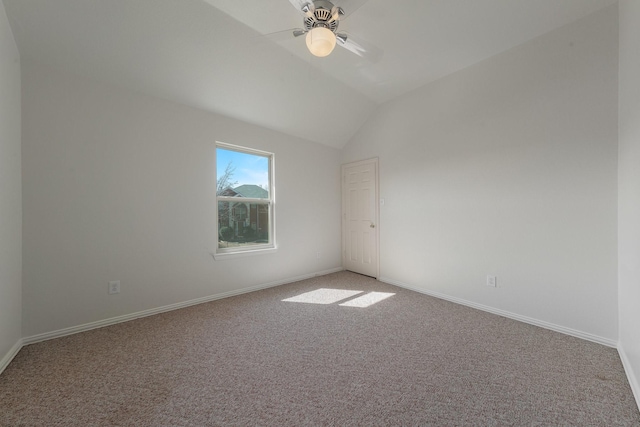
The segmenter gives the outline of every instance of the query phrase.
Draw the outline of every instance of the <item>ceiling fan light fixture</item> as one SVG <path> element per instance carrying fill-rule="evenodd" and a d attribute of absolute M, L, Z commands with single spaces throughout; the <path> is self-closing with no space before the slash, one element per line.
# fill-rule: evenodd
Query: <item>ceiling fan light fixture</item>
<path fill-rule="evenodd" d="M 306 44 L 309 50 L 314 56 L 321 57 L 327 56 L 334 50 L 336 43 L 336 36 L 330 29 L 323 27 L 316 27 L 307 32 L 306 39 Z"/>

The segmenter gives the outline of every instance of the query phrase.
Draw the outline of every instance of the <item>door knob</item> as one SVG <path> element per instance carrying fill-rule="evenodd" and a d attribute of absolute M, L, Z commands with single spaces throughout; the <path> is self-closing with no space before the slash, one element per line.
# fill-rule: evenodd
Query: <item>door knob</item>
<path fill-rule="evenodd" d="M 372 222 L 370 225 L 370 228 L 375 228 L 375 226 Z"/>

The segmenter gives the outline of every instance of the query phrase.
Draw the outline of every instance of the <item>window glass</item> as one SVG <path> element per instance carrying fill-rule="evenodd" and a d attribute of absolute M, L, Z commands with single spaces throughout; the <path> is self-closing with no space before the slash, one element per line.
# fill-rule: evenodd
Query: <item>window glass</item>
<path fill-rule="evenodd" d="M 269 199 L 269 169 L 270 157 L 228 149 L 218 147 L 216 151 L 217 161 L 217 186 L 218 196 L 223 191 L 230 188 L 236 190 L 239 186 L 244 197 Z"/>
<path fill-rule="evenodd" d="M 218 143 L 216 151 L 216 168 L 217 184 L 216 189 L 217 207 L 218 241 L 217 254 L 240 253 L 275 248 L 273 184 L 272 180 L 273 154 L 247 148 Z"/>

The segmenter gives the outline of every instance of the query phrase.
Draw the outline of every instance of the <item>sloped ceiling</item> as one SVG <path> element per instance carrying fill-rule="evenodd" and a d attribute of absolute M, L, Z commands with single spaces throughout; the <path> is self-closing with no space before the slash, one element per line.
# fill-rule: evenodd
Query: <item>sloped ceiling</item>
<path fill-rule="evenodd" d="M 314 58 L 307 52 L 303 38 L 294 38 L 285 30 L 301 26 L 302 18 L 288 0 L 3 0 L 22 57 L 78 75 L 90 77 L 162 98 L 214 112 L 337 148 L 343 147 L 379 104 L 615 3 L 609 0 L 368 0 L 340 24 L 340 29 L 381 49 L 382 55 L 372 63 L 338 47 L 328 58 Z M 349 14 L 349 6 L 360 6 L 361 0 L 336 0 Z"/>

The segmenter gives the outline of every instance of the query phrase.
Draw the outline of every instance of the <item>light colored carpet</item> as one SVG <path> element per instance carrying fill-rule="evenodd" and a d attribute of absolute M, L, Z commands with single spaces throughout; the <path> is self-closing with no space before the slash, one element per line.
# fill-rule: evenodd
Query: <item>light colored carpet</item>
<path fill-rule="evenodd" d="M 374 426 L 640 426 L 640 416 L 616 350 L 395 287 L 353 273 L 341 272 L 120 324 L 24 347 L 0 377 L 0 426 L 250 426 L 351 425 Z M 363 291 L 345 300 L 327 304 L 284 301 L 318 289 Z M 366 308 L 339 305 L 373 292 L 396 294 Z M 310 296 L 331 297 L 330 291 L 320 291 Z"/>

